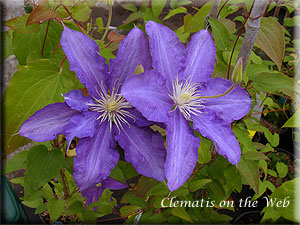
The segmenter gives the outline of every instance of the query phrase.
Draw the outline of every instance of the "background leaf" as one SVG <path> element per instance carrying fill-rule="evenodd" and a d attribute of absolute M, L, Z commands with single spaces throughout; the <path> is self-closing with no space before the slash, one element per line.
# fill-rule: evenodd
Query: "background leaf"
<path fill-rule="evenodd" d="M 153 15 L 154 17 L 158 17 L 162 11 L 165 6 L 167 1 L 165 0 L 152 0 L 152 9 Z"/>
<path fill-rule="evenodd" d="M 3 109 L 5 125 L 3 131 L 4 149 L 6 154 L 9 154 L 30 141 L 29 139 L 17 135 L 20 127 L 23 122 L 36 111 L 49 104 L 63 101 L 63 97 L 60 95 L 66 93 L 74 88 L 73 80 L 77 80 L 73 72 L 64 70 L 60 74 L 60 67 L 48 59 L 44 59 L 32 63 L 27 66 L 21 67 L 13 76 L 5 92 L 4 97 Z"/>
<path fill-rule="evenodd" d="M 49 153 L 47 148 L 43 145 L 39 145 L 31 148 L 29 151 L 27 156 L 26 171 L 24 183 L 24 189 L 25 197 L 24 195 L 25 200 L 29 200 L 33 195 L 35 190 L 37 190 L 52 179 L 60 175 L 60 170 L 63 164 L 64 160 L 64 156 L 62 152 L 58 149 L 54 149 Z M 35 199 L 30 199 L 33 200 Z"/>
<path fill-rule="evenodd" d="M 295 81 L 291 78 L 282 74 L 283 73 L 275 72 L 270 73 L 268 72 L 262 72 L 264 73 L 257 74 L 253 79 L 253 85 L 258 91 L 269 92 L 282 92 L 287 95 L 291 97 L 293 97 L 294 93 L 294 84 L 296 87 Z"/>
<path fill-rule="evenodd" d="M 40 30 L 40 26 L 39 24 L 35 24 L 28 26 L 26 25 L 27 19 L 28 21 L 29 15 L 27 14 L 25 14 L 21 17 L 16 17 L 4 22 L 3 25 L 10 27 L 13 30 L 19 33 L 26 34 L 38 32 Z"/>
<path fill-rule="evenodd" d="M 187 13 L 187 9 L 183 7 L 178 7 L 178 8 L 170 10 L 167 16 L 166 17 L 165 16 L 163 20 L 166 20 L 177 14 L 183 13 Z"/>
<path fill-rule="evenodd" d="M 280 69 L 281 71 L 281 66 L 282 62 L 285 52 L 285 45 L 284 30 L 282 26 L 274 19 L 271 17 L 263 17 L 260 24 L 260 28 L 258 34 L 257 33 L 256 43 L 271 59 L 277 66 L 279 71 Z"/>
<path fill-rule="evenodd" d="M 93 10 L 89 7 L 88 3 L 85 2 L 85 3 L 76 4 L 72 9 L 72 13 L 71 14 L 73 19 L 74 19 L 80 22 L 86 22 L 90 18 L 92 11 Z"/>
<path fill-rule="evenodd" d="M 50 217 L 51 220 L 54 225 L 55 222 L 61 214 L 65 207 L 65 201 L 61 199 L 60 199 L 53 198 L 48 201 L 48 209 Z"/>
<path fill-rule="evenodd" d="M 237 167 L 240 172 L 244 178 L 256 193 L 258 194 L 259 190 L 259 171 L 258 164 L 254 161 L 249 161 L 245 160 L 242 158 L 238 164 L 238 166 Z"/>
<path fill-rule="evenodd" d="M 29 56 L 31 52 L 38 51 L 40 55 L 42 48 L 46 31 L 47 23 L 45 23 L 40 26 L 41 28 L 40 32 L 34 33 L 23 34 L 16 32 L 13 33 L 12 43 L 13 47 L 13 51 L 21 65 L 25 65 L 27 57 Z M 56 48 L 60 41 L 61 34 L 63 29 L 61 25 L 53 22 L 50 22 L 49 28 L 44 50 L 44 58 L 50 57 L 52 55 L 52 51 Z"/>
<path fill-rule="evenodd" d="M 227 29 L 220 21 L 220 20 L 213 18 L 208 19 L 208 20 L 212 28 L 212 34 L 214 38 L 216 46 L 221 49 L 223 50 L 229 46 L 229 34 Z"/>
<path fill-rule="evenodd" d="M 28 151 L 27 150 L 23 150 L 25 151 L 22 151 L 17 154 L 12 158 L 8 161 L 4 168 L 4 174 L 10 173 L 14 171 L 26 168 L 26 164 Z"/>

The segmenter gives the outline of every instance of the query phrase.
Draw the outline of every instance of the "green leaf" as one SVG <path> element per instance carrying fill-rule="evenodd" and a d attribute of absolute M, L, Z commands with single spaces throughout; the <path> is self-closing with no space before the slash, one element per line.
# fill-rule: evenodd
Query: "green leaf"
<path fill-rule="evenodd" d="M 183 7 L 177 7 L 179 8 L 169 10 L 169 12 L 167 16 L 166 17 L 165 16 L 163 20 L 166 20 L 177 14 L 183 13 L 187 13 L 187 9 Z"/>
<path fill-rule="evenodd" d="M 24 186 L 24 177 L 16 177 L 18 178 L 11 179 L 10 182 L 16 184 L 21 184 L 19 185 Z"/>
<path fill-rule="evenodd" d="M 181 6 L 187 5 L 192 3 L 191 1 L 187 0 L 180 0 L 182 1 L 175 0 L 171 0 L 170 3 L 170 7 L 173 9 L 178 7 Z"/>
<path fill-rule="evenodd" d="M 84 210 L 83 203 L 80 201 L 74 201 L 74 202 L 70 204 L 70 206 L 66 209 L 69 211 L 73 214 L 81 213 L 85 211 Z"/>
<path fill-rule="evenodd" d="M 5 115 L 4 122 L 5 120 L 4 133 L 4 146 L 7 154 L 13 152 L 19 147 L 29 142 L 29 139 L 16 135 L 22 123 L 36 111 L 49 104 L 61 101 L 64 101 L 60 93 L 64 94 L 73 89 L 72 81 L 75 74 L 65 70 L 61 72 L 59 66 L 47 59 L 43 59 L 22 67 L 14 74 L 5 92 L 4 97 L 3 111 Z"/>
<path fill-rule="evenodd" d="M 3 45 L 3 50 L 2 48 L 3 56 L 1 58 L 1 63 L 9 56 L 13 54 L 12 45 L 12 41 L 7 31 L 3 32 L 2 31 Z"/>
<path fill-rule="evenodd" d="M 260 28 L 258 34 L 257 33 L 256 43 L 272 60 L 277 66 L 279 71 L 281 68 L 281 66 L 285 51 L 285 47 L 284 30 L 282 26 L 276 20 L 271 17 L 263 17 L 260 24 Z"/>
<path fill-rule="evenodd" d="M 18 170 L 26 168 L 26 164 L 28 151 L 27 150 L 23 150 L 10 159 L 7 163 L 4 168 L 4 173 L 2 174 L 7 174 L 12 172 Z"/>
<path fill-rule="evenodd" d="M 220 171 L 223 171 L 229 164 L 228 160 L 223 157 L 219 155 L 217 159 L 209 166 L 208 171 L 209 176 L 213 179 L 217 179 L 223 175 Z"/>
<path fill-rule="evenodd" d="M 265 207 L 262 211 L 262 213 L 264 213 L 263 217 L 260 222 L 261 223 L 263 224 L 268 223 L 275 223 L 281 216 L 279 212 L 275 209 L 272 207 Z"/>
<path fill-rule="evenodd" d="M 51 7 L 48 1 L 47 0 L 43 0 L 39 2 L 38 6 L 34 8 L 27 20 L 26 25 L 35 24 L 40 24 L 42 20 L 43 21 L 46 21 L 50 19 L 54 19 L 57 18 L 57 12 L 51 9 Z"/>
<path fill-rule="evenodd" d="M 299 217 L 295 210 L 297 206 L 298 198 L 295 196 L 296 184 L 300 182 L 300 178 L 296 178 L 296 179 L 291 180 L 284 183 L 269 196 L 269 202 L 272 198 L 274 201 L 277 197 L 277 201 L 282 201 L 282 204 L 277 205 L 276 203 L 274 207 L 281 215 L 283 217 L 288 220 L 298 223 L 300 222 Z M 284 203 L 284 199 L 286 200 Z"/>
<path fill-rule="evenodd" d="M 49 153 L 47 148 L 43 145 L 35 146 L 29 150 L 27 158 L 27 163 L 26 167 L 27 169 L 24 182 L 24 186 L 25 200 L 29 199 L 32 191 L 37 190 L 46 183 L 52 179 L 60 175 L 60 170 L 63 164 L 64 156 L 62 152 L 58 149 L 53 150 Z"/>
<path fill-rule="evenodd" d="M 35 33 L 22 34 L 17 32 L 13 32 L 12 41 L 13 51 L 18 60 L 21 65 L 26 65 L 26 59 L 30 54 L 31 52 L 38 51 L 41 53 L 47 27 L 47 23 L 43 23 L 45 24 L 40 25 L 41 29 L 39 32 Z M 45 44 L 44 51 L 44 58 L 51 57 L 53 50 L 57 47 L 60 42 L 61 34 L 63 29 L 61 25 L 51 21 L 49 25 L 48 32 Z"/>
<path fill-rule="evenodd" d="M 241 192 L 242 188 L 242 177 L 240 173 L 235 166 L 234 166 L 230 164 L 230 165 L 227 166 L 224 171 L 224 175 L 226 182 L 227 186 L 231 186 L 231 187 L 239 192 Z"/>
<path fill-rule="evenodd" d="M 152 8 L 153 16 L 157 18 L 159 16 L 166 4 L 167 0 L 152 0 Z"/>
<path fill-rule="evenodd" d="M 186 221 L 193 223 L 193 222 L 190 216 L 186 211 L 185 208 L 181 207 L 176 207 L 178 208 L 174 208 L 173 207 L 172 212 L 173 215 L 178 217 Z"/>
<path fill-rule="evenodd" d="M 296 22 L 299 21 L 300 17 L 300 16 L 294 16 L 291 18 L 284 18 L 284 26 L 292 27 L 297 26 L 299 26 L 300 24 Z"/>
<path fill-rule="evenodd" d="M 41 213 L 46 211 L 47 209 L 47 205 L 45 203 L 41 203 L 41 204 L 37 206 L 35 212 L 33 213 L 37 214 L 41 214 Z"/>
<path fill-rule="evenodd" d="M 250 151 L 246 152 L 243 156 L 244 159 L 251 160 L 268 160 L 269 158 L 262 153 L 258 152 L 254 150 L 255 151 Z"/>
<path fill-rule="evenodd" d="M 50 217 L 50 218 L 53 224 L 56 220 L 57 220 L 62 213 L 65 207 L 65 201 L 61 199 L 59 199 L 53 198 L 48 201 L 48 209 Z"/>
<path fill-rule="evenodd" d="M 210 145 L 211 147 L 211 141 L 207 139 L 203 138 L 201 139 L 201 143 L 198 149 L 198 155 L 199 155 L 198 159 L 198 163 L 204 164 L 210 162 L 211 158 Z"/>
<path fill-rule="evenodd" d="M 103 22 L 102 18 L 101 17 L 97 17 L 99 18 L 96 18 L 96 26 L 98 27 L 97 31 L 101 34 L 105 28 Z"/>
<path fill-rule="evenodd" d="M 26 206 L 30 207 L 31 208 L 36 208 L 40 205 L 43 204 L 43 200 L 42 198 L 38 198 L 38 199 L 31 201 L 22 201 L 22 203 Z"/>
<path fill-rule="evenodd" d="M 263 192 L 264 194 L 267 188 L 267 186 L 264 181 L 263 183 L 260 179 L 259 181 L 259 190 L 258 194 L 256 194 L 252 197 L 251 201 L 253 201 L 260 197 L 262 194 L 263 196 Z"/>
<path fill-rule="evenodd" d="M 27 26 L 26 25 L 27 20 L 29 16 L 29 14 L 25 14 L 21 17 L 16 17 L 4 22 L 3 25 L 6 26 L 10 27 L 13 30 L 19 33 L 26 34 L 39 32 L 38 31 L 41 29 L 39 24 L 34 24 Z"/>
<path fill-rule="evenodd" d="M 118 165 L 123 172 L 125 179 L 129 179 L 134 177 L 138 175 L 139 175 L 135 169 L 132 165 L 132 164 L 128 162 L 120 161 L 118 164 Z"/>
<path fill-rule="evenodd" d="M 160 183 L 155 186 L 149 191 L 148 192 L 146 196 L 148 197 L 154 195 L 167 195 L 169 192 L 167 185 L 164 183 Z"/>
<path fill-rule="evenodd" d="M 231 224 L 229 223 L 233 218 L 227 215 L 223 214 L 213 211 L 212 211 L 209 218 L 211 223 L 214 224 Z"/>
<path fill-rule="evenodd" d="M 72 8 L 72 12 L 71 14 L 73 19 L 74 19 L 80 22 L 86 22 L 90 18 L 92 11 L 92 10 L 88 4 L 89 3 L 84 2 L 84 3 L 77 4 Z"/>
<path fill-rule="evenodd" d="M 135 12 L 131 14 L 125 19 L 124 24 L 127 24 L 132 22 L 143 17 L 143 13 L 139 11 L 137 12 Z M 132 29 L 131 26 L 130 28 Z"/>
<path fill-rule="evenodd" d="M 132 205 L 128 205 L 126 206 L 121 207 L 120 212 L 122 217 L 126 217 L 128 216 L 134 212 L 142 208 L 139 206 Z"/>
<path fill-rule="evenodd" d="M 202 30 L 200 29 L 204 29 L 205 19 L 209 12 L 212 4 L 212 1 L 209 1 L 209 2 L 202 6 L 194 16 L 188 15 L 188 18 L 186 15 L 184 19 L 184 24 L 185 32 L 196 32 Z"/>
<path fill-rule="evenodd" d="M 276 167 L 277 173 L 278 171 L 278 176 L 281 178 L 285 177 L 287 175 L 288 171 L 288 166 L 282 162 L 277 162 Z"/>
<path fill-rule="evenodd" d="M 296 85 L 295 81 L 291 78 L 282 74 L 283 73 L 274 73 L 265 72 L 258 74 L 254 77 L 253 81 L 253 85 L 258 91 L 271 92 L 282 92 L 287 95 L 291 97 L 293 97 L 294 93 L 294 86 L 296 86 Z"/>
<path fill-rule="evenodd" d="M 276 188 L 270 181 L 265 180 L 262 182 L 264 182 L 268 189 L 270 189 L 273 193 L 276 189 Z"/>
<path fill-rule="evenodd" d="M 190 187 L 189 188 L 191 192 L 195 192 L 195 191 L 204 187 L 209 183 L 213 181 L 210 179 L 202 179 L 200 180 L 194 181 L 190 183 Z"/>
<path fill-rule="evenodd" d="M 274 177 L 278 177 L 277 172 L 271 169 L 268 169 L 268 174 Z"/>
<path fill-rule="evenodd" d="M 147 202 L 143 199 L 139 197 L 132 195 L 127 194 L 124 196 L 128 202 L 132 205 L 134 205 L 139 206 L 143 208 L 147 207 Z"/>
<path fill-rule="evenodd" d="M 293 116 L 289 118 L 282 127 L 282 128 L 287 127 L 300 127 L 300 120 L 297 118 L 300 118 L 300 109 L 299 109 L 292 115 Z"/>
<path fill-rule="evenodd" d="M 185 184 L 176 190 L 174 190 L 170 195 L 170 196 L 181 197 L 179 196 L 184 196 L 189 194 L 189 189 L 188 189 L 186 185 L 185 187 L 186 182 Z"/>
<path fill-rule="evenodd" d="M 264 160 L 259 160 L 259 165 L 262 170 L 263 170 L 264 174 L 264 181 L 267 177 L 267 173 L 268 169 L 267 168 L 268 166 L 266 161 Z"/>
<path fill-rule="evenodd" d="M 219 49 L 223 50 L 229 47 L 229 35 L 228 31 L 224 25 L 220 22 L 220 20 L 213 18 L 209 18 L 208 21 L 212 28 L 212 34 L 214 38 L 216 45 Z"/>
<path fill-rule="evenodd" d="M 112 209 L 116 203 L 116 201 L 111 197 L 112 193 L 109 189 L 106 188 L 103 192 L 102 195 L 97 202 L 94 202 L 89 205 L 88 208 L 91 210 L 96 207 L 98 207 L 97 212 L 101 214 L 99 215 L 102 216 L 107 215 L 112 213 Z M 112 199 L 114 200 L 111 200 Z"/>
<path fill-rule="evenodd" d="M 122 7 L 127 10 L 134 12 L 138 11 L 137 10 L 136 6 L 133 4 L 123 4 Z"/>
<path fill-rule="evenodd" d="M 121 182 L 121 183 L 125 183 L 126 181 L 126 180 L 123 173 L 118 164 L 117 164 L 111 172 L 109 176 L 114 179 Z"/>
<path fill-rule="evenodd" d="M 258 164 L 254 161 L 250 160 L 252 161 L 244 160 L 242 157 L 241 159 L 237 166 L 238 169 L 244 178 L 256 193 L 260 192 L 259 191 L 259 171 Z"/>
<path fill-rule="evenodd" d="M 179 27 L 176 31 L 175 29 L 175 32 L 176 34 L 182 43 L 186 42 L 190 34 L 189 32 L 184 32 L 184 26 Z"/>

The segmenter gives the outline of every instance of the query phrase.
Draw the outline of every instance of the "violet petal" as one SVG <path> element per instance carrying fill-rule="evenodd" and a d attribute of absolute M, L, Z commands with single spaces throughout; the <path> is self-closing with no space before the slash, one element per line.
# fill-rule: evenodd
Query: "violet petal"
<path fill-rule="evenodd" d="M 91 111 L 86 111 L 88 112 L 83 112 L 80 114 L 76 115 L 71 118 L 69 123 L 66 127 L 64 132 L 67 140 L 69 145 L 69 143 L 75 136 L 79 138 L 90 137 L 91 137 L 95 134 L 96 130 L 96 128 L 99 124 L 99 120 L 95 120 L 99 114 L 99 113 Z"/>
<path fill-rule="evenodd" d="M 110 89 L 115 86 L 116 87 L 120 84 L 122 84 L 127 77 L 134 76 L 136 67 L 140 64 L 142 65 L 145 71 L 152 69 L 152 61 L 149 49 L 148 41 L 146 35 L 139 28 L 135 28 L 130 31 L 126 38 L 120 43 L 116 59 L 110 59 L 110 79 L 108 80 Z"/>
<path fill-rule="evenodd" d="M 149 40 L 150 50 L 152 57 L 152 62 L 153 68 L 158 70 L 159 73 L 167 79 L 167 86 L 169 90 L 172 90 L 172 81 L 178 77 L 181 70 L 182 72 L 185 66 L 186 56 L 185 47 L 180 41 L 176 34 L 169 28 L 161 24 L 156 23 L 152 21 L 148 21 L 145 28 L 149 36 Z"/>
<path fill-rule="evenodd" d="M 236 85 L 232 91 L 225 95 L 221 97 L 213 98 L 209 98 L 205 99 L 205 104 L 204 102 L 205 107 L 209 109 L 214 110 L 219 118 L 223 120 L 226 124 L 233 122 L 234 120 L 238 120 L 245 116 L 251 109 L 251 100 L 249 95 L 244 89 L 237 85 Z M 201 90 L 201 95 L 206 96 L 211 96 L 221 94 L 227 91 L 232 86 L 232 82 L 226 79 L 222 78 L 212 78 L 207 81 L 204 86 L 207 88 Z"/>
<path fill-rule="evenodd" d="M 168 95 L 167 88 L 165 84 L 165 79 L 155 72 L 157 71 L 151 70 L 133 77 L 125 81 L 123 85 L 121 91 L 123 97 L 128 101 L 138 110 L 142 113 L 144 117 L 151 121 L 161 122 L 165 122 L 168 120 L 167 113 L 172 109 L 173 103 L 171 99 Z"/>
<path fill-rule="evenodd" d="M 187 54 L 186 68 L 184 72 L 184 78 L 189 78 L 192 82 L 196 83 L 203 82 L 209 79 L 214 70 L 214 66 L 216 51 L 214 41 L 210 33 L 206 30 L 201 30 L 193 35 L 190 42 L 188 43 L 186 48 Z"/>
<path fill-rule="evenodd" d="M 37 111 L 24 122 L 19 130 L 19 134 L 32 140 L 38 142 L 43 142 L 55 139 L 58 134 L 64 134 L 64 129 L 68 124 L 70 120 L 74 115 L 78 114 L 78 111 L 70 109 L 66 103 L 58 103 L 50 104 L 41 109 Z"/>
<path fill-rule="evenodd" d="M 118 141 L 119 145 L 124 149 L 125 153 L 125 157 L 126 161 L 133 163 L 132 164 L 139 173 L 145 176 L 151 177 L 160 181 L 164 181 L 164 174 L 163 167 L 165 160 L 165 155 L 166 153 L 163 139 L 159 133 L 154 131 L 149 128 L 139 128 L 133 125 L 129 126 L 125 125 L 119 134 L 118 130 L 115 131 L 116 136 L 115 137 L 116 141 Z"/>
<path fill-rule="evenodd" d="M 63 96 L 65 100 L 65 103 L 72 109 L 80 111 L 86 111 L 89 109 L 88 104 L 89 103 L 94 103 L 93 99 L 92 99 L 89 97 L 85 96 L 82 94 L 82 90 L 71 90 L 71 91 L 64 95 Z"/>
<path fill-rule="evenodd" d="M 178 109 L 169 113 L 169 120 L 167 124 L 166 132 L 167 138 L 167 157 L 165 165 L 165 172 L 168 182 L 167 184 L 171 192 L 177 189 L 182 186 L 192 173 L 198 159 L 198 148 L 200 145 L 200 138 L 194 136 L 193 131 L 190 126 L 189 123 L 180 112 Z"/>
<path fill-rule="evenodd" d="M 210 139 L 215 143 L 216 148 L 217 152 L 227 158 L 231 164 L 237 164 L 240 160 L 241 151 L 240 148 L 239 144 L 231 128 L 230 124 L 223 124 L 215 123 L 205 118 L 205 116 L 203 117 L 192 116 L 193 118 L 193 126 L 195 130 L 201 133 L 201 135 Z"/>
<path fill-rule="evenodd" d="M 99 125 L 93 137 L 81 138 L 76 148 L 76 156 L 74 160 L 74 172 L 73 176 L 80 190 L 83 190 L 96 185 L 101 182 L 109 176 L 111 169 L 113 169 L 117 163 L 119 158 L 119 155 L 116 149 L 116 144 L 113 136 L 113 132 L 110 132 L 109 125 L 107 122 L 103 122 L 103 123 Z"/>
<path fill-rule="evenodd" d="M 81 82 L 88 90 L 90 96 L 98 97 L 97 90 L 99 90 L 101 82 L 106 80 L 108 71 L 108 65 L 105 64 L 105 60 L 99 53 L 99 48 L 96 42 L 87 36 L 80 32 L 72 30 L 66 27 L 62 33 L 62 36 L 60 42 L 64 52 L 68 59 L 70 66 L 70 70 L 74 71 Z"/>

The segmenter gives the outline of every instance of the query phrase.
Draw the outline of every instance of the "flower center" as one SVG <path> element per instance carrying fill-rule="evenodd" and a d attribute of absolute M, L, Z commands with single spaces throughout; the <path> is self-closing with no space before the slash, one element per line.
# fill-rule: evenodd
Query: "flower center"
<path fill-rule="evenodd" d="M 203 112 L 200 110 L 204 108 L 203 104 L 204 100 L 200 98 L 202 97 L 197 89 L 197 85 L 193 83 L 187 79 L 184 83 L 183 81 L 179 81 L 178 78 L 172 82 L 172 85 L 173 91 L 172 95 L 169 95 L 174 102 L 175 106 L 175 109 L 178 108 L 187 120 L 192 120 L 191 118 L 191 114 L 198 115 Z"/>
<path fill-rule="evenodd" d="M 95 119 L 100 120 L 100 124 L 105 121 L 108 121 L 110 126 L 110 130 L 111 132 L 113 122 L 115 124 L 119 131 L 123 128 L 123 123 L 125 123 L 129 126 L 128 120 L 127 122 L 126 117 L 134 118 L 126 109 L 132 108 L 132 105 L 124 99 L 122 95 L 118 93 L 119 86 L 118 88 L 113 87 L 113 89 L 110 94 L 105 92 L 105 89 L 102 81 L 100 88 L 102 89 L 98 93 L 100 97 L 99 99 L 94 97 L 93 96 L 95 103 L 91 104 L 89 104 L 89 109 L 93 111 L 96 111 L 100 113 L 100 116 Z"/>

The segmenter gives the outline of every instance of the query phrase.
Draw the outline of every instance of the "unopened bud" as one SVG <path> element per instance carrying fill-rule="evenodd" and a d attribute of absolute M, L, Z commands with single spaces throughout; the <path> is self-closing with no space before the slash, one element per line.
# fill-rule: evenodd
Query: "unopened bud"
<path fill-rule="evenodd" d="M 243 75 L 243 63 L 242 59 L 244 58 L 240 57 L 237 62 L 233 70 L 231 78 L 232 82 L 236 83 L 234 84 L 238 84 L 242 81 Z"/>

